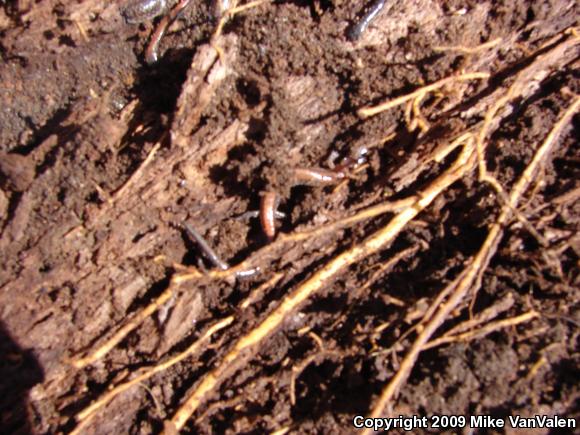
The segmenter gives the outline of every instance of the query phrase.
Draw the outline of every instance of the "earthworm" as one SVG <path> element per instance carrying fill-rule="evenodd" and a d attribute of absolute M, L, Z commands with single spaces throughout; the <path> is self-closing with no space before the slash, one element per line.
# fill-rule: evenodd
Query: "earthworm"
<path fill-rule="evenodd" d="M 151 37 L 150 41 L 145 51 L 145 61 L 150 65 L 158 61 L 158 50 L 159 44 L 165 33 L 168 27 L 180 14 L 189 4 L 191 0 L 181 0 L 169 13 L 162 18 Z"/>
<path fill-rule="evenodd" d="M 355 41 L 359 39 L 362 34 L 376 17 L 383 8 L 385 6 L 386 0 L 375 0 L 370 6 L 368 10 L 358 22 L 350 29 L 348 33 L 348 37 L 351 41 Z"/>
<path fill-rule="evenodd" d="M 329 170 L 320 168 L 299 168 L 294 169 L 293 173 L 295 181 L 299 184 L 316 185 L 332 184 L 345 177 L 345 173 L 342 171 Z"/>
<path fill-rule="evenodd" d="M 260 220 L 263 231 L 270 241 L 273 239 L 276 233 L 275 222 L 275 212 L 277 207 L 278 201 L 278 195 L 274 192 L 265 192 L 262 196 L 260 206 Z"/>
<path fill-rule="evenodd" d="M 229 269 L 229 265 L 221 260 L 219 257 L 202 236 L 188 223 L 184 221 L 183 226 L 188 234 L 194 242 L 196 242 L 201 249 L 201 251 L 206 258 L 216 267 L 222 270 L 226 270 Z"/>
<path fill-rule="evenodd" d="M 156 17 L 164 12 L 166 8 L 166 0 L 133 0 L 123 9 L 122 14 L 128 24 L 135 24 L 154 19 Z"/>

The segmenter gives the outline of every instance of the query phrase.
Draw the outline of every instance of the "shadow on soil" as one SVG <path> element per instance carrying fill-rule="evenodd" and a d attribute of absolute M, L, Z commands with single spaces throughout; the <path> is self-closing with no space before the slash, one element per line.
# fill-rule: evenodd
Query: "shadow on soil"
<path fill-rule="evenodd" d="M 28 398 L 28 391 L 36 384 L 44 381 L 43 371 L 31 350 L 21 349 L 12 339 L 2 323 L 0 323 L 0 432 L 20 435 L 33 434 L 29 421 Z"/>

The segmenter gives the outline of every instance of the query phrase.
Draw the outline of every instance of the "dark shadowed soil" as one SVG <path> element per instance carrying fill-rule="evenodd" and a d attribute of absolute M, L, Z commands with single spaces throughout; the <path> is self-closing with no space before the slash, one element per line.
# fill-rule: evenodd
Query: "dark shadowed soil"
<path fill-rule="evenodd" d="M 526 166 L 580 92 L 579 69 L 578 3 L 569 0 L 457 1 L 420 0 L 390 1 L 356 42 L 347 36 L 370 2 L 359 0 L 271 1 L 237 13 L 213 39 L 217 23 L 210 1 L 193 1 L 171 25 L 159 46 L 159 61 L 150 65 L 143 60 L 148 42 L 162 16 L 139 23 L 127 22 L 129 1 L 82 0 L 0 1 L 0 432 L 5 433 L 171 433 L 170 420 L 205 379 L 218 379 L 202 396 L 182 430 L 187 433 L 350 433 L 354 415 L 370 415 L 430 318 L 430 310 L 444 303 L 438 296 L 472 264 Z M 430 338 L 452 337 L 425 347 L 380 414 L 384 416 L 485 415 L 496 417 L 545 415 L 579 419 L 580 234 L 580 174 L 579 119 L 577 115 L 562 128 L 509 219 L 501 224 L 501 236 L 467 292 Z M 263 322 L 338 257 L 355 250 L 398 215 L 398 209 L 297 240 L 291 235 L 326 226 L 374 205 L 416 196 L 452 166 L 460 151 L 436 161 L 433 154 L 465 133 L 477 137 L 492 106 L 507 94 L 484 138 L 486 168 L 504 188 L 502 195 L 480 177 L 475 163 L 424 207 L 385 244 L 339 269 L 273 323 Z M 220 320 L 231 319 L 187 357 L 122 391 L 85 419 L 82 411 L 112 388 L 183 352 Z M 402 96 L 448 77 L 473 72 L 490 74 L 486 79 L 452 81 L 424 96 L 419 113 L 406 103 L 367 118 L 356 111 Z M 347 165 L 347 176 L 328 185 L 297 184 L 295 168 L 330 168 L 344 159 L 364 156 L 364 165 Z M 185 221 L 194 227 L 229 265 L 253 264 L 254 274 L 217 273 L 182 227 Z M 258 210 L 264 192 L 276 192 L 281 213 L 274 242 L 265 237 L 258 219 L 245 213 Z M 128 325 L 113 346 L 86 364 L 76 364 Z M 526 85 L 512 98 L 507 89 L 527 72 Z M 254 331 L 267 331 L 246 347 L 240 346 Z M 450 433 L 489 433 L 467 427 L 450 429 Z M 490 433 L 513 433 L 510 425 Z"/>

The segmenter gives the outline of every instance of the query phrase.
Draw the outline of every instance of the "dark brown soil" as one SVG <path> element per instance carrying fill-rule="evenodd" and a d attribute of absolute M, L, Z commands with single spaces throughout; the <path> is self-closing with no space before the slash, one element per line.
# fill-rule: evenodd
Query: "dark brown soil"
<path fill-rule="evenodd" d="M 356 43 L 346 37 L 368 2 L 360 0 L 272 1 L 241 12 L 226 24 L 222 34 L 210 43 L 216 24 L 209 1 L 194 1 L 172 25 L 160 45 L 158 63 L 146 65 L 143 52 L 159 18 L 129 25 L 121 14 L 129 2 L 20 0 L 0 3 L 0 253 L 0 432 L 5 433 L 66 433 L 80 427 L 81 433 L 159 433 L 198 384 L 227 360 L 226 355 L 312 275 L 386 225 L 395 213 L 386 214 L 295 243 L 276 242 L 270 251 L 258 219 L 242 216 L 259 207 L 262 192 L 277 191 L 285 217 L 278 221 L 279 236 L 324 226 L 370 205 L 415 195 L 451 165 L 457 151 L 438 164 L 428 158 L 437 147 L 481 126 L 487 110 L 539 56 L 547 55 L 553 65 L 503 108 L 486 141 L 486 165 L 508 193 L 580 89 L 578 44 L 569 44 L 580 17 L 576 1 L 392 1 Z M 222 372 L 184 427 L 184 432 L 209 433 L 349 433 L 354 415 L 369 415 L 415 340 L 436 297 L 474 260 L 505 202 L 489 184 L 480 181 L 475 166 L 404 226 L 393 242 L 338 272 Z M 481 277 L 432 338 L 488 309 L 496 314 L 476 328 L 504 319 L 508 326 L 424 350 L 383 415 L 489 415 L 494 417 L 546 415 L 579 418 L 580 236 L 579 127 L 577 115 L 563 130 L 519 204 L 517 215 L 502 226 L 503 236 Z M 403 105 L 363 120 L 356 110 L 398 97 L 452 75 L 476 71 L 490 73 L 490 79 L 455 83 L 427 96 L 421 107 L 430 127 L 424 134 L 409 129 Z M 191 223 L 230 265 L 256 257 L 261 271 L 249 277 L 217 279 L 212 274 L 173 285 L 184 267 L 210 268 L 180 225 Z M 214 323 L 233 314 L 234 320 L 189 357 L 120 394 L 82 424 L 78 414 L 112 387 L 188 348 Z M 367 165 L 338 187 L 295 185 L 294 167 L 328 167 L 329 156 L 355 156 L 367 147 Z M 174 289 L 171 299 L 137 325 L 111 350 L 82 369 L 70 363 L 101 345 L 167 289 Z M 448 47 L 476 47 L 496 39 L 498 43 L 473 53 Z M 509 320 L 528 312 L 535 313 L 527 322 L 509 324 Z M 550 55 L 567 42 L 570 48 Z M 275 285 L 261 286 L 276 276 Z"/>

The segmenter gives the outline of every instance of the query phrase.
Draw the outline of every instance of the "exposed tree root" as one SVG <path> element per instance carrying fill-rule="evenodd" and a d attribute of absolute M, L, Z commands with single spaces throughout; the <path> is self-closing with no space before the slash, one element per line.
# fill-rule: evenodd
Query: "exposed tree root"
<path fill-rule="evenodd" d="M 533 158 L 509 195 L 509 202 L 502 207 L 502 212 L 496 221 L 491 227 L 487 237 L 481 248 L 464 272 L 460 281 L 443 304 L 439 306 L 431 318 L 425 319 L 426 323 L 404 358 L 398 371 L 384 389 L 372 410 L 370 416 L 375 418 L 383 415 L 398 392 L 408 377 L 420 353 L 428 342 L 430 338 L 445 320 L 450 313 L 456 308 L 470 290 L 473 290 L 480 285 L 481 275 L 488 265 L 500 242 L 504 226 L 512 215 L 512 209 L 516 208 L 523 194 L 531 182 L 533 176 L 544 162 L 555 143 L 564 126 L 568 123 L 580 107 L 580 98 L 576 97 L 575 101 L 566 111 L 554 127 Z M 525 321 L 538 314 L 534 312 L 523 315 Z M 363 433 L 372 433 L 369 429 Z"/>

